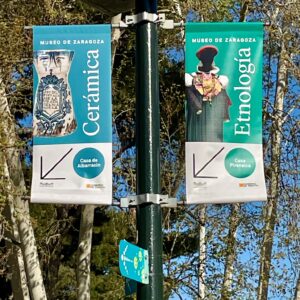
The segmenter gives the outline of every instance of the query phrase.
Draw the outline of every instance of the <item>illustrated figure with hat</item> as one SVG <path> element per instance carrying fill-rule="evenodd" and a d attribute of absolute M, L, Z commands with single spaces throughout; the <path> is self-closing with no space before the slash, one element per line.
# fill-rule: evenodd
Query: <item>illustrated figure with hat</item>
<path fill-rule="evenodd" d="M 194 141 L 217 142 L 223 142 L 223 123 L 229 120 L 229 106 L 232 104 L 226 91 L 228 80 L 227 76 L 222 75 L 218 75 L 219 68 L 214 65 L 214 57 L 218 54 L 218 49 L 214 46 L 208 45 L 202 47 L 197 51 L 196 55 L 199 60 L 196 72 L 185 75 L 185 82 L 187 94 L 187 141 Z"/>

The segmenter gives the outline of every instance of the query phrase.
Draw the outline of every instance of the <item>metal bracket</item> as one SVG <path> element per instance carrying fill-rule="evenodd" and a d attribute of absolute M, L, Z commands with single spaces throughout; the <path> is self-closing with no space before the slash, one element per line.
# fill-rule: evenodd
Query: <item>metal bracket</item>
<path fill-rule="evenodd" d="M 150 13 L 146 12 L 143 12 L 136 15 L 125 16 L 125 24 L 128 25 L 136 24 L 143 21 L 147 21 L 155 23 L 160 23 L 162 28 L 167 29 L 171 29 L 178 25 L 177 24 L 176 22 L 175 24 L 173 20 L 166 20 L 165 13 L 155 14 Z"/>
<path fill-rule="evenodd" d="M 130 206 L 136 206 L 145 203 L 150 203 L 159 204 L 163 207 L 177 207 L 177 199 L 175 198 L 169 198 L 168 195 L 150 194 L 140 194 L 142 195 L 137 195 L 129 196 L 126 198 L 121 198 L 120 206 L 126 208 Z"/>
<path fill-rule="evenodd" d="M 160 13 L 162 14 L 159 14 L 159 19 L 160 27 L 164 29 L 172 29 L 174 28 L 174 24 L 175 24 L 173 20 L 166 20 L 165 14 L 164 13 Z"/>
<path fill-rule="evenodd" d="M 125 16 L 125 23 L 128 25 L 136 24 L 141 22 L 143 21 L 147 21 L 155 23 L 159 21 L 159 15 L 146 12 L 142 12 L 140 13 L 135 15 Z"/>
<path fill-rule="evenodd" d="M 118 23 L 113 23 L 111 24 L 112 28 L 127 28 L 128 26 L 125 22 L 121 21 Z"/>

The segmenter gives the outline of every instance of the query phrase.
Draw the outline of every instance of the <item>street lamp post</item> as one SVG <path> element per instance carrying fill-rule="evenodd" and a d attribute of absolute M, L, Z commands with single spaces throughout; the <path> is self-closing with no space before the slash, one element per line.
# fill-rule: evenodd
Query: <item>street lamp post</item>
<path fill-rule="evenodd" d="M 158 59 L 157 25 L 153 22 L 145 19 L 140 21 L 136 24 L 136 136 L 137 166 L 137 195 L 148 194 L 160 194 L 160 150 L 159 141 L 160 123 L 159 100 Z M 137 299 L 144 300 L 152 299 L 159 300 L 163 299 L 162 245 L 162 214 L 160 204 L 144 203 L 137 206 L 137 217 L 138 245 L 143 248 L 149 250 L 149 285 L 138 284 L 137 295 Z M 136 14 L 146 13 L 153 14 L 157 14 L 157 0 L 136 0 Z"/>

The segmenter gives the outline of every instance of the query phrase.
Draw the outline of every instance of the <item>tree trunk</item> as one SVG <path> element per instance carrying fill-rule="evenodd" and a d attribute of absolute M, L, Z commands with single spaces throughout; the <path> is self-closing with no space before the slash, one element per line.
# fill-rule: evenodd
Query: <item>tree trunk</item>
<path fill-rule="evenodd" d="M 173 3 L 175 11 L 180 19 L 182 20 L 184 19 L 182 13 L 181 4 L 180 6 L 180 1 L 178 0 L 173 0 Z M 183 25 L 182 28 L 180 30 L 180 35 L 183 42 L 185 34 L 184 28 Z"/>
<path fill-rule="evenodd" d="M 30 219 L 28 201 L 24 200 L 21 198 L 24 194 L 26 190 L 21 162 L 19 156 L 19 152 L 16 148 L 17 138 L 15 131 L 15 122 L 10 112 L 3 83 L 0 82 L 1 87 L 0 104 L 0 112 L 3 131 L 5 148 L 4 155 L 8 168 L 9 178 L 12 183 L 12 188 L 14 192 L 13 196 L 13 200 L 15 216 L 14 216 L 17 224 L 26 272 L 28 284 L 32 300 L 42 300 L 46 299 L 46 295 L 43 282 L 43 279 L 39 263 L 37 250 L 32 225 Z"/>
<path fill-rule="evenodd" d="M 25 264 L 29 287 L 31 296 L 33 300 L 45 300 L 47 299 L 44 286 L 42 274 L 39 262 L 38 254 L 35 240 L 33 228 L 30 219 L 28 202 L 21 199 L 21 196 L 15 197 L 16 217 L 18 225 L 21 243 Z"/>
<path fill-rule="evenodd" d="M 61 263 L 61 259 L 63 247 L 63 239 L 67 233 L 69 226 L 67 221 L 68 215 L 68 205 L 56 205 L 56 220 L 57 224 L 60 224 L 57 229 L 55 236 L 52 240 L 51 247 L 49 244 L 51 255 L 47 264 L 44 268 L 44 278 L 45 285 L 47 289 L 46 291 L 49 299 L 56 299 L 57 291 L 55 287 L 59 279 L 59 270 Z"/>
<path fill-rule="evenodd" d="M 121 32 L 120 28 L 113 28 L 112 31 L 112 60 L 111 64 L 113 68 L 114 63 L 114 59 L 115 57 L 116 51 L 120 37 L 121 37 Z M 116 24 L 120 23 L 122 14 L 119 14 L 113 17 L 112 16 L 111 22 L 112 24 Z"/>
<path fill-rule="evenodd" d="M 205 283 L 205 275 L 206 255 L 206 229 L 205 225 L 206 215 L 206 207 L 205 205 L 201 205 L 199 211 L 199 257 L 198 278 L 198 288 L 199 300 L 201 300 L 205 299 L 205 288 L 206 290 Z"/>
<path fill-rule="evenodd" d="M 4 181 L 6 184 L 2 193 L 5 197 L 7 202 L 4 210 L 3 214 L 8 221 L 10 227 L 4 229 L 6 240 L 6 245 L 9 250 L 9 269 L 12 277 L 11 280 L 11 285 L 14 299 L 26 300 L 30 300 L 30 296 L 28 288 L 26 275 L 23 257 L 22 252 L 20 246 L 20 239 L 18 229 L 14 215 L 13 196 L 12 185 L 10 184 L 8 168 L 7 164 L 5 160 L 2 152 L 0 152 L 0 160 L 1 174 L 6 180 Z"/>
<path fill-rule="evenodd" d="M 259 282 L 257 298 L 259 300 L 267 300 L 268 296 L 268 289 L 270 273 L 272 254 L 274 232 L 277 216 L 277 202 L 279 194 L 280 174 L 281 141 L 282 141 L 283 114 L 284 104 L 284 98 L 286 90 L 287 71 L 286 58 L 287 52 L 286 52 L 283 40 L 281 43 L 281 50 L 279 58 L 277 80 L 277 86 L 273 117 L 273 123 L 271 135 L 271 160 L 270 173 L 269 198 L 265 210 L 265 218 L 264 235 L 262 243 L 260 259 L 260 267 Z"/>
<path fill-rule="evenodd" d="M 294 300 L 300 300 L 300 275 L 299 273 L 298 278 L 295 291 Z"/>
<path fill-rule="evenodd" d="M 233 204 L 229 223 L 229 230 L 227 240 L 226 261 L 225 266 L 225 270 L 222 290 L 221 293 L 221 299 L 224 300 L 229 300 L 231 297 L 231 292 L 233 275 L 235 258 L 236 236 L 236 234 L 239 222 L 239 216 L 240 204 Z"/>
<path fill-rule="evenodd" d="M 11 246 L 13 247 L 12 252 L 9 258 L 9 263 L 12 274 L 11 281 L 11 285 L 13 293 L 13 299 L 24 300 L 30 300 L 30 295 L 27 283 L 27 281 L 24 262 L 22 252 L 20 247 L 16 246 Z"/>
<path fill-rule="evenodd" d="M 94 211 L 95 205 L 86 205 L 82 207 L 81 220 L 80 227 L 79 244 L 78 251 L 77 274 L 77 300 L 90 300 L 90 262 L 92 242 L 92 238 L 94 215 Z"/>

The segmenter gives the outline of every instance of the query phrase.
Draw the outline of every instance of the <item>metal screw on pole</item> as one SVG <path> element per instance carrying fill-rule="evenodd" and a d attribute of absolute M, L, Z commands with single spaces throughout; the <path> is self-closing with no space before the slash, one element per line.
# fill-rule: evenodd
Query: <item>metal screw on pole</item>
<path fill-rule="evenodd" d="M 159 133 L 160 129 L 159 96 L 158 59 L 157 24 L 147 20 L 142 20 L 136 24 L 136 140 L 137 162 L 137 195 L 144 194 L 160 194 L 160 164 Z M 162 216 L 160 204 L 146 203 L 137 206 L 137 217 L 138 245 L 143 248 L 149 251 L 149 265 L 150 273 L 148 285 L 138 284 L 137 295 L 137 299 L 143 300 L 154 299 L 159 300 L 163 299 L 162 245 Z M 145 12 L 153 14 L 157 14 L 157 0 L 153 1 L 149 0 L 136 0 L 136 14 Z"/>

